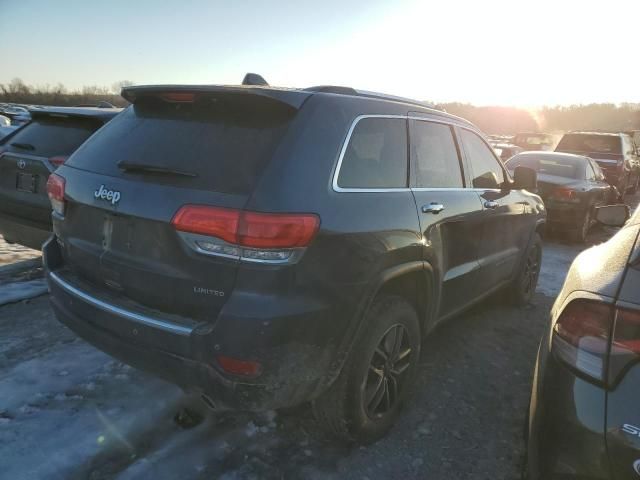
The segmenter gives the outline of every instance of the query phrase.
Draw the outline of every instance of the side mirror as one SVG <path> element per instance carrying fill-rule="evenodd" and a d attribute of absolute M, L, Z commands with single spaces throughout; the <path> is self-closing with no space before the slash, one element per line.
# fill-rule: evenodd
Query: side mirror
<path fill-rule="evenodd" d="M 517 166 L 514 171 L 514 189 L 524 189 L 534 193 L 537 189 L 537 172 L 533 169 L 527 167 L 521 166 Z"/>
<path fill-rule="evenodd" d="M 600 223 L 606 226 L 619 227 L 623 226 L 628 219 L 630 214 L 628 205 L 622 204 L 617 204 L 615 205 L 611 205 L 599 207 L 596 208 L 596 220 Z"/>

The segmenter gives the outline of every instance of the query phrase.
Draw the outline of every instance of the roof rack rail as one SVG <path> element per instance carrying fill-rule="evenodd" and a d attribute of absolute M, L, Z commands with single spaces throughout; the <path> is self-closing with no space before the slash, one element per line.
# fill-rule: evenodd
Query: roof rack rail
<path fill-rule="evenodd" d="M 442 111 L 443 109 L 435 105 L 403 97 L 396 96 L 375 92 L 361 90 L 357 90 L 351 87 L 325 85 L 305 88 L 304 91 L 319 93 L 328 93 L 348 95 L 377 99 L 395 101 Z"/>

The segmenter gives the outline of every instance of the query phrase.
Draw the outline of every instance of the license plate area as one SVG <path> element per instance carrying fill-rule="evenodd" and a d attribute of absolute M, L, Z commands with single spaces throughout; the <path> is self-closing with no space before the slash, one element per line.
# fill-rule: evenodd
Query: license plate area
<path fill-rule="evenodd" d="M 36 193 L 38 176 L 36 175 L 25 173 L 16 173 L 16 190 L 23 192 Z"/>

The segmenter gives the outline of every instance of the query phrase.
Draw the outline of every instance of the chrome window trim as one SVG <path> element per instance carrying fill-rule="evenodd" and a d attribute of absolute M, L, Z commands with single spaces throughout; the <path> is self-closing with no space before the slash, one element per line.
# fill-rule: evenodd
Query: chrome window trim
<path fill-rule="evenodd" d="M 123 309 L 110 304 L 96 298 L 78 289 L 64 280 L 54 272 L 49 272 L 49 278 L 65 291 L 72 295 L 105 312 L 116 315 L 141 324 L 183 336 L 189 336 L 193 331 L 193 329 L 153 318 Z"/>
<path fill-rule="evenodd" d="M 422 191 L 482 191 L 484 192 L 493 189 L 480 189 L 460 187 L 454 187 L 448 188 L 440 187 L 436 188 L 416 187 L 380 188 L 369 188 L 339 187 L 338 180 L 344 157 L 353 132 L 359 121 L 368 118 L 386 118 L 410 120 L 422 121 L 436 123 L 446 125 L 452 127 L 458 126 L 456 123 L 448 122 L 441 119 L 433 119 L 426 117 L 411 115 L 371 114 L 364 114 L 356 117 L 353 121 L 349 129 L 346 137 L 342 145 L 332 180 L 332 188 L 334 192 L 341 193 L 377 193 Z M 467 129 L 475 133 L 471 128 Z M 409 143 L 408 148 L 411 148 Z"/>
<path fill-rule="evenodd" d="M 338 185 L 338 180 L 344 157 L 352 135 L 355 128 L 360 121 L 367 118 L 378 118 L 401 119 L 406 120 L 410 117 L 406 115 L 365 114 L 357 116 L 352 123 L 349 129 L 345 140 L 343 143 L 333 177 L 332 182 L 332 187 L 335 192 L 342 193 L 351 193 L 356 192 L 365 193 L 388 192 L 410 192 L 410 187 L 386 188 L 363 188 L 349 187 L 343 188 Z"/>

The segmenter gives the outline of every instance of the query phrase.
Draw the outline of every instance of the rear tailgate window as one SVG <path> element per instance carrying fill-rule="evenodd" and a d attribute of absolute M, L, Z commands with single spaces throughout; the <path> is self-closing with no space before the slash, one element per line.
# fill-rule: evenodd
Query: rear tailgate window
<path fill-rule="evenodd" d="M 558 151 L 585 152 L 590 153 L 617 154 L 622 154 L 621 137 L 612 135 L 586 134 L 565 134 L 555 150 Z"/>
<path fill-rule="evenodd" d="M 202 95 L 189 102 L 174 102 L 163 100 L 161 96 L 143 97 L 104 127 L 101 133 L 85 144 L 82 149 L 67 162 L 69 166 L 111 176 L 135 179 L 145 182 L 166 183 L 177 186 L 235 194 L 248 194 L 278 147 L 296 111 L 290 106 L 252 95 Z M 133 164 L 150 168 L 147 170 L 127 170 L 118 165 Z M 153 169 L 184 172 L 189 175 L 170 175 L 152 171 Z"/>
<path fill-rule="evenodd" d="M 6 141 L 9 151 L 26 153 L 43 157 L 64 156 L 70 155 L 98 129 L 103 124 L 97 120 L 63 116 L 49 116 L 34 120 Z"/>

